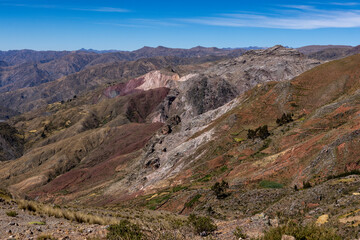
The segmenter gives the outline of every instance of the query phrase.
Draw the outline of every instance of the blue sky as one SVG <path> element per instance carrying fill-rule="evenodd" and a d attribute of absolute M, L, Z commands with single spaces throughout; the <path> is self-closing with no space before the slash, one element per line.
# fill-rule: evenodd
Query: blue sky
<path fill-rule="evenodd" d="M 155 1 L 143 1 L 77 0 L 0 0 L 0 50 L 19 49 L 52 50 L 74 50 L 82 48 L 132 50 L 147 46 L 155 47 L 159 45 L 169 47 L 189 48 L 200 45 L 208 47 L 212 46 L 221 47 L 271 46 L 278 44 L 293 47 L 316 44 L 360 45 L 360 1 L 291 1 L 275 0 L 271 1 L 259 0 L 254 1 L 228 0 L 215 1 L 193 0 L 171 1 L 167 0 Z"/>

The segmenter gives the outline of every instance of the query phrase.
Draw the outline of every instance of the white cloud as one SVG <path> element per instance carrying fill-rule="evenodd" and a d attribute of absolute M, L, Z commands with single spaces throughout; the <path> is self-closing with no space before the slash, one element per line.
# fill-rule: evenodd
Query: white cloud
<path fill-rule="evenodd" d="M 278 28 L 279 29 L 309 29 L 332 28 L 349 28 L 360 27 L 360 10 L 323 10 L 317 9 L 311 6 L 303 5 L 288 5 L 282 7 L 294 9 L 291 15 L 285 10 L 276 14 L 270 13 L 272 14 L 224 14 L 217 17 L 203 17 L 184 19 L 180 19 L 184 22 L 215 26 L 240 27 Z"/>
<path fill-rule="evenodd" d="M 71 8 L 70 10 L 80 11 L 84 11 L 101 12 L 109 12 L 118 13 L 129 12 L 129 10 L 120 8 L 105 7 L 102 7 L 98 8 Z"/>
<path fill-rule="evenodd" d="M 333 3 L 329 3 L 333 5 L 344 6 L 356 6 L 360 5 L 360 3 L 354 2 L 331 2 Z"/>
<path fill-rule="evenodd" d="M 76 11 L 80 11 L 99 12 L 106 12 L 119 13 L 130 12 L 129 10 L 121 8 L 106 7 L 88 8 L 75 8 L 67 7 L 56 5 L 42 5 L 30 4 L 14 3 L 10 3 L 6 2 L 2 4 L 0 4 L 4 6 L 21 7 L 30 8 L 56 9 L 65 10 Z"/>

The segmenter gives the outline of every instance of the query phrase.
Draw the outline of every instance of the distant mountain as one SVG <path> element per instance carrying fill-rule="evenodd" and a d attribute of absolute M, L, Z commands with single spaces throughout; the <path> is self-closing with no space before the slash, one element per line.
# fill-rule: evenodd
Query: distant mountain
<path fill-rule="evenodd" d="M 347 49 L 351 49 L 352 47 L 353 46 L 341 45 L 308 45 L 310 46 L 306 46 L 298 48 L 297 49 L 298 51 L 306 55 L 308 55 L 317 52 L 322 51 L 328 49 L 342 49 L 346 50 Z"/>
<path fill-rule="evenodd" d="M 10 65 L 15 65 L 32 62 L 45 62 L 53 60 L 66 55 L 70 54 L 72 52 L 66 51 L 45 51 L 23 50 L 11 50 L 9 51 L 0 51 L 0 60 L 6 62 Z"/>
<path fill-rule="evenodd" d="M 167 67 L 188 64 L 194 64 L 218 60 L 222 57 L 183 58 L 169 56 L 165 57 L 143 58 L 135 61 L 120 61 L 116 62 L 113 58 L 109 63 L 103 63 L 109 58 L 95 58 L 99 63 L 93 66 L 89 62 L 92 58 L 87 55 L 90 53 L 76 53 L 76 60 L 80 55 L 82 64 L 77 67 L 84 66 L 85 63 L 89 66 L 81 71 L 59 78 L 50 76 L 60 76 L 75 70 L 72 62 L 55 60 L 42 65 L 31 65 L 26 68 L 18 66 L 21 71 L 25 74 L 19 74 L 15 71 L 13 83 L 2 87 L 2 94 L 0 91 L 0 101 L 5 107 L 19 111 L 24 112 L 52 103 L 59 101 L 71 99 L 74 95 L 78 95 L 93 90 L 102 85 L 117 82 L 119 83 L 144 74 L 151 71 Z M 6 75 L 0 72 L 0 75 L 6 80 Z M 53 80 L 45 82 L 45 80 L 50 78 Z M 68 55 L 63 58 L 67 58 L 74 55 Z M 88 60 L 90 60 L 85 62 L 83 57 Z M 16 77 L 23 76 L 23 79 Z M 71 68 L 68 67 L 71 62 Z M 27 88 L 25 84 L 29 84 Z"/>
<path fill-rule="evenodd" d="M 82 52 L 86 52 L 99 53 L 101 54 L 102 53 L 107 53 L 118 52 L 121 50 L 102 50 L 88 49 L 82 48 L 76 51 Z"/>
<path fill-rule="evenodd" d="M 122 61 L 133 61 L 144 58 L 150 58 L 164 56 L 169 56 L 183 58 L 202 58 L 199 62 L 218 60 L 218 59 L 223 58 L 238 57 L 246 51 L 242 49 L 227 50 L 212 48 L 197 47 L 190 49 L 176 49 L 161 47 L 153 48 L 146 47 L 132 52 L 86 50 L 82 48 L 80 51 L 70 52 L 41 51 L 23 50 L 0 52 L 0 68 L 0 92 L 5 92 L 28 87 L 33 87 L 48 82 L 50 82 L 73 73 L 79 72 L 83 69 L 100 64 L 104 64 Z"/>
<path fill-rule="evenodd" d="M 360 46 L 354 47 L 349 46 L 333 45 L 321 46 L 316 45 L 312 46 L 308 46 L 300 48 L 298 50 L 303 53 L 310 58 L 321 60 L 334 60 L 360 53 Z"/>
<path fill-rule="evenodd" d="M 75 53 L 68 54 L 50 61 L 34 63 L 25 63 L 17 65 L 10 66 L 0 69 L 0 92 L 6 92 L 11 91 L 22 88 L 29 87 L 33 87 L 48 82 L 53 81 L 64 76 L 80 71 L 96 58 L 100 55 L 92 53 L 74 52 Z"/>

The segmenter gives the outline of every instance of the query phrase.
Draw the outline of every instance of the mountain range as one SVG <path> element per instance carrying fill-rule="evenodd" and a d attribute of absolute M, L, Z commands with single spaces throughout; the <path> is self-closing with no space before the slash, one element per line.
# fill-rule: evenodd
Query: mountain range
<path fill-rule="evenodd" d="M 232 239 L 232 233 L 239 226 L 251 237 L 261 237 L 266 230 L 290 219 L 303 224 L 317 221 L 319 217 L 327 215 L 328 225 L 337 229 L 337 233 L 345 239 L 355 237 L 359 227 L 358 202 L 359 165 L 360 63 L 359 47 L 343 46 L 308 46 L 296 49 L 276 45 L 270 48 L 245 50 L 195 47 L 191 49 L 144 48 L 131 52 L 107 52 L 88 50 L 69 52 L 39 52 L 28 50 L 0 52 L 0 113 L 3 120 L 0 124 L 0 187 L 18 199 L 32 199 L 44 203 L 89 207 L 136 208 L 167 212 L 181 216 L 193 213 L 218 219 L 221 230 L 217 239 Z M 215 195 L 214 186 L 224 180 L 228 186 L 227 193 Z"/>

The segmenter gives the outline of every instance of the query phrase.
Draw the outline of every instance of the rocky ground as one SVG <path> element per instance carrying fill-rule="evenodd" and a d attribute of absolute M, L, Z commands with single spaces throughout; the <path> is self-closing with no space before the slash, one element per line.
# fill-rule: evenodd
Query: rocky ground
<path fill-rule="evenodd" d="M 20 210 L 15 202 L 8 202 L 4 200 L 0 202 L 0 239 L 27 239 L 25 240 L 38 239 L 47 236 L 56 239 L 75 239 L 73 240 L 82 239 L 105 239 L 107 231 L 105 226 L 75 223 L 76 222 L 71 222 L 61 218 L 49 217 L 45 215 L 40 215 L 22 210 Z M 12 212 L 16 212 L 17 216 L 13 217 L 6 214 Z"/>

